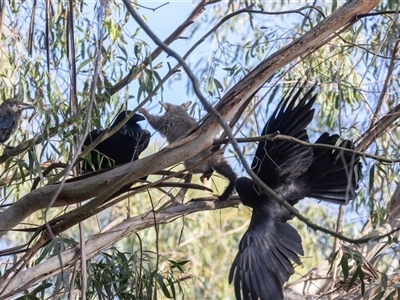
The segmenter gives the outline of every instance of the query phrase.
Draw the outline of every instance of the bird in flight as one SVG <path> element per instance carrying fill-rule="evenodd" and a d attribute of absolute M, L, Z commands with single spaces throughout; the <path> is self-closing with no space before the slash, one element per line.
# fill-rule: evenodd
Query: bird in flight
<path fill-rule="evenodd" d="M 283 299 L 282 286 L 294 272 L 292 263 L 301 264 L 299 256 L 304 254 L 300 235 L 287 221 L 293 218 L 290 212 L 260 188 L 250 178 L 240 177 L 235 182 L 235 187 L 243 204 L 252 208 L 252 215 L 249 227 L 240 242 L 238 253 L 234 260 L 229 273 L 229 283 L 233 283 L 237 300 L 250 299 L 274 300 Z M 307 197 L 343 205 L 355 198 L 355 194 L 361 175 L 361 168 L 360 157 L 348 151 L 309 147 L 303 146 L 297 143 L 283 140 L 265 141 L 259 142 L 252 164 L 252 169 L 263 182 L 272 189 L 283 200 L 293 206 L 300 200 Z M 278 132 L 282 134 L 294 137 L 305 142 L 309 142 L 306 128 L 313 118 L 315 110 L 311 108 L 316 100 L 315 85 L 306 91 L 305 95 L 301 98 L 301 94 L 305 87 L 304 83 L 296 93 L 296 86 L 284 97 L 262 131 L 262 136 Z M 348 149 L 353 149 L 353 143 L 347 139 L 340 142 L 338 134 L 330 134 L 325 132 L 317 139 L 316 143 L 342 147 Z"/>
<path fill-rule="evenodd" d="M 9 138 L 13 134 L 17 128 L 19 124 L 23 110 L 28 109 L 35 109 L 35 106 L 25 103 L 17 99 L 13 98 L 4 101 L 0 106 L 0 143 L 5 143 Z M 12 147 L 6 146 L 8 149 Z"/>
<path fill-rule="evenodd" d="M 145 120 L 143 116 L 135 113 L 117 132 L 100 143 L 89 153 L 88 158 L 82 163 L 82 172 L 88 172 L 106 168 L 137 160 L 139 156 L 148 146 L 150 139 L 150 132 L 141 128 L 141 127 L 137 122 Z M 86 138 L 84 143 L 84 147 L 89 145 L 105 131 L 97 129 L 90 132 Z M 127 110 L 120 113 L 119 114 L 109 129 L 112 129 L 125 119 L 125 118 L 131 111 Z"/>

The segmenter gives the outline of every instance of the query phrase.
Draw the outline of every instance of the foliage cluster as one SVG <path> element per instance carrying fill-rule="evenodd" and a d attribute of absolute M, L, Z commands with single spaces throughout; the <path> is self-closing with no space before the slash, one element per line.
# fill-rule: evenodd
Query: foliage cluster
<path fill-rule="evenodd" d="M 1 203 L 5 210 L 31 191 L 33 181 L 37 181 L 36 191 L 52 185 L 63 178 L 66 164 L 79 154 L 79 143 L 88 130 L 107 127 L 119 111 L 126 108 L 135 110 L 144 105 L 158 112 L 157 100 L 180 103 L 196 96 L 188 76 L 176 64 L 175 59 L 156 49 L 155 44 L 132 19 L 124 1 L 75 2 L 71 1 L 12 1 L 1 5 L 2 34 L 0 74 L 0 99 L 16 97 L 35 105 L 38 110 L 8 143 L 14 147 L 28 141 L 27 147 L 10 156 L 3 154 L 0 158 Z M 337 132 L 360 143 L 366 135 L 378 131 L 376 124 L 384 124 L 383 134 L 374 137 L 372 145 L 361 150 L 392 161 L 364 158 L 364 177 L 357 198 L 346 209 L 317 204 L 314 199 L 305 200 L 296 208 L 313 223 L 351 237 L 360 237 L 399 217 L 397 188 L 399 171 L 397 164 L 399 137 L 397 116 L 386 124 L 382 117 L 398 113 L 400 67 L 399 62 L 398 2 L 394 0 L 381 2 L 370 15 L 361 16 L 319 47 L 284 66 L 269 79 L 244 111 L 234 128 L 237 138 L 258 136 L 265 121 L 287 88 L 291 88 L 298 79 L 306 77 L 319 83 L 318 109 L 309 133 L 312 141 L 322 131 Z M 203 211 L 190 215 L 182 214 L 167 225 L 151 224 L 142 230 L 90 254 L 86 263 L 60 267 L 59 271 L 31 285 L 24 285 L 17 294 L 23 299 L 43 299 L 54 297 L 79 297 L 84 290 L 88 299 L 215 298 L 233 297 L 233 289 L 228 285 L 227 276 L 240 238 L 247 227 L 250 214 L 249 209 L 240 206 L 216 211 Z M 178 27 L 195 6 L 194 12 L 185 32 L 180 32 L 167 43 L 185 59 L 210 103 L 215 104 L 245 76 L 271 55 L 314 28 L 342 5 L 343 1 L 272 1 L 240 1 L 211 1 L 201 9 L 201 3 L 186 3 L 178 16 L 167 15 L 177 9 L 180 3 L 172 3 L 150 8 L 136 2 L 135 7 L 159 36 L 164 35 L 168 23 L 179 17 Z M 306 254 L 290 287 L 294 289 L 299 277 L 330 256 L 329 267 L 323 271 L 332 275 L 332 285 L 319 293 L 341 292 L 358 294 L 371 292 L 375 299 L 392 299 L 398 292 L 398 239 L 394 236 L 372 250 L 370 259 L 356 244 L 348 243 L 342 245 L 331 235 L 310 229 L 308 224 L 295 219 L 293 223 L 302 237 Z M 26 268 L 33 268 L 97 235 L 105 234 L 131 217 L 163 210 L 181 189 L 159 186 L 110 199 L 111 206 L 104 205 L 80 224 L 66 229 L 48 245 L 36 251 Z M 41 208 L 17 227 L 26 231 L 10 231 L 0 239 L 1 248 L 6 250 L 26 244 L 30 247 L 40 240 L 40 234 L 29 240 L 35 230 L 48 221 L 65 219 L 79 209 L 73 204 L 49 209 Z M 5 280 L 7 272 L 18 265 L 23 254 L 3 256 L 0 274 Z M 245 174 L 241 163 L 232 147 L 228 146 L 225 155 L 239 173 Z M 157 152 L 165 143 L 155 134 L 153 142 L 144 156 Z M 245 143 L 240 145 L 243 154 L 250 160 L 256 143 Z M 190 112 L 200 120 L 206 113 L 199 101 Z M 225 183 L 214 175 L 212 189 L 220 192 Z M 209 196 L 190 189 L 185 199 Z M 161 180 L 163 176 L 151 175 L 149 182 Z M 181 166 L 174 166 L 171 171 L 182 170 Z"/>

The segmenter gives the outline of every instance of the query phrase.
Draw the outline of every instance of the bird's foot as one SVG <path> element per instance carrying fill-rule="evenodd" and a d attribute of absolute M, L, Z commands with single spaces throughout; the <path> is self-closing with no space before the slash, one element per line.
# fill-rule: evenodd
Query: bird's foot
<path fill-rule="evenodd" d="M 203 185 L 205 185 L 207 181 L 208 182 L 209 181 L 211 176 L 212 176 L 212 172 L 210 173 L 203 173 L 200 177 L 200 179 Z"/>
<path fill-rule="evenodd" d="M 218 196 L 217 195 L 218 201 L 220 201 L 222 202 L 228 200 L 230 197 L 230 193 L 224 193 L 222 194 Z"/>

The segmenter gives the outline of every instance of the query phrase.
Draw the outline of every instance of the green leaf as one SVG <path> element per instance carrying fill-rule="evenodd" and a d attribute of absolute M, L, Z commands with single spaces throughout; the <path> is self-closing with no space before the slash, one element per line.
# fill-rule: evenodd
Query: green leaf
<path fill-rule="evenodd" d="M 172 298 L 170 293 L 167 287 L 164 282 L 164 278 L 162 276 L 158 275 L 155 277 L 157 277 L 157 281 L 163 292 L 164 296 L 168 298 Z"/>
<path fill-rule="evenodd" d="M 385 291 L 381 290 L 372 300 L 379 300 L 383 298 Z"/>
<path fill-rule="evenodd" d="M 332 12 L 336 10 L 337 8 L 337 3 L 338 5 L 337 0 L 332 0 L 332 4 L 331 8 Z"/>
<path fill-rule="evenodd" d="M 340 262 L 342 269 L 344 280 L 346 283 L 347 281 L 347 279 L 349 275 L 349 270 L 348 257 L 346 255 L 342 255 L 341 261 Z"/>
<path fill-rule="evenodd" d="M 93 61 L 94 60 L 90 58 L 85 60 L 78 66 L 77 71 L 78 73 L 81 72 L 82 69 L 87 65 Z"/>
<path fill-rule="evenodd" d="M 222 92 L 223 91 L 223 87 L 221 83 L 215 78 L 214 77 L 214 82 L 216 87 Z"/>
<path fill-rule="evenodd" d="M 348 285 L 348 291 L 352 288 L 355 282 L 359 276 L 360 272 L 362 272 L 361 270 L 361 266 L 358 266 L 356 269 L 356 270 L 353 275 Z"/>
<path fill-rule="evenodd" d="M 387 275 L 383 273 L 381 279 L 381 283 L 384 290 L 388 289 L 387 288 L 388 279 Z"/>

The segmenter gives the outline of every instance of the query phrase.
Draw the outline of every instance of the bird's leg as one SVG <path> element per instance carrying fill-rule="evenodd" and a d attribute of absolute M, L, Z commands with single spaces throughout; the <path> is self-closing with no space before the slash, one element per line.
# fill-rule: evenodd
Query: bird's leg
<path fill-rule="evenodd" d="M 224 159 L 220 159 L 219 161 L 213 163 L 212 167 L 214 170 L 228 179 L 229 183 L 222 194 L 218 197 L 219 201 L 224 201 L 228 199 L 234 191 L 235 189 L 235 181 L 237 177 L 236 173 L 234 171 L 228 163 Z"/>

